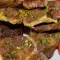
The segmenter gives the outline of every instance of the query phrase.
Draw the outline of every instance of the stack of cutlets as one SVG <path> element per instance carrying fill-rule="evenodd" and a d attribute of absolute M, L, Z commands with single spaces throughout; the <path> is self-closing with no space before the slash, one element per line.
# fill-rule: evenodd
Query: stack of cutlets
<path fill-rule="evenodd" d="M 53 54 L 55 49 L 57 48 L 58 44 L 60 41 L 60 21 L 59 23 L 60 15 L 60 2 L 53 1 L 47 0 L 0 0 L 0 60 L 49 60 L 49 58 L 51 58 Z"/>

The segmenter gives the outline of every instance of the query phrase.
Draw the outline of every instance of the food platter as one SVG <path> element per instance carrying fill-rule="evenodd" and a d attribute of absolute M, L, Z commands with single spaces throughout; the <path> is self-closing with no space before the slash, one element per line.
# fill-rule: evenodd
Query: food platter
<path fill-rule="evenodd" d="M 60 4 L 59 0 L 0 0 L 0 60 L 60 60 L 60 54 L 59 56 L 60 52 Z"/>

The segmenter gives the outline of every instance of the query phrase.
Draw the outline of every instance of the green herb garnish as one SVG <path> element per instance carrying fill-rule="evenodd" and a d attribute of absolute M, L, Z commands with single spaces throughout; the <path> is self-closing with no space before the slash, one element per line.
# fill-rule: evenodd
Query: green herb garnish
<path fill-rule="evenodd" d="M 48 5 L 46 5 L 44 10 L 46 11 L 44 12 L 48 12 Z"/>
<path fill-rule="evenodd" d="M 8 58 L 9 57 L 13 56 L 9 53 L 5 53 L 3 56 Z"/>
<path fill-rule="evenodd" d="M 24 43 L 25 47 L 27 47 L 29 46 L 29 41 L 27 40 L 25 40 L 25 45 Z"/>
<path fill-rule="evenodd" d="M 48 39 L 45 38 L 41 39 L 42 44 L 46 44 L 47 40 Z"/>
<path fill-rule="evenodd" d="M 26 40 L 25 41 L 25 45 L 24 43 L 25 47 L 31 47 L 32 45 L 32 43 L 30 41 Z"/>
<path fill-rule="evenodd" d="M 16 52 L 17 51 L 12 51 L 11 53 L 13 56 Z"/>
<path fill-rule="evenodd" d="M 36 18 L 36 16 L 32 15 L 32 18 Z"/>

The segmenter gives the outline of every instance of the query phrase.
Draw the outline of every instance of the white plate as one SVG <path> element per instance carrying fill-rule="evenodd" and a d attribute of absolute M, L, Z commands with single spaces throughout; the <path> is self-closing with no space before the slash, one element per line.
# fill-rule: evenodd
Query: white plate
<path fill-rule="evenodd" d="M 53 57 L 52 55 L 51 59 L 48 60 L 60 60 L 60 54 L 59 56 L 58 51 L 57 48 L 54 52 Z"/>

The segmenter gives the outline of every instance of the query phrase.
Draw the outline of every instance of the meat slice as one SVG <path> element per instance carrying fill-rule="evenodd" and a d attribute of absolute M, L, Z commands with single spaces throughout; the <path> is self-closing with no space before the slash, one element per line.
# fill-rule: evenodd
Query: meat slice
<path fill-rule="evenodd" d="M 10 5 L 15 1 L 13 0 L 0 0 L 0 6 L 6 6 Z"/>
<path fill-rule="evenodd" d="M 60 32 L 58 33 L 40 33 L 30 32 L 30 36 L 34 39 L 37 44 L 37 48 L 39 52 L 40 51 L 41 53 L 41 51 L 49 58 L 53 55 L 54 51 L 57 47 L 58 44 L 60 40 Z M 54 42 L 54 43 L 53 44 L 53 42 Z"/>
<path fill-rule="evenodd" d="M 52 22 L 56 23 L 58 21 L 51 18 L 47 17 L 46 12 L 42 10 L 38 9 L 33 9 L 35 10 L 29 10 L 27 11 L 27 15 L 25 19 L 24 18 L 23 23 L 25 26 L 32 27 L 40 23 L 48 23 Z"/>
<path fill-rule="evenodd" d="M 56 23 L 58 21 L 51 18 L 47 17 L 46 12 L 44 10 L 36 9 L 31 10 L 19 9 L 9 7 L 7 8 L 1 8 L 0 11 L 0 21 L 4 21 L 14 24 L 19 24 L 23 23 L 25 26 L 32 27 L 35 25 L 37 25 L 37 24 L 46 22 L 47 23 L 53 22 Z"/>
<path fill-rule="evenodd" d="M 3 22 L 0 21 L 0 38 L 3 37 L 7 37 L 14 36 L 23 35 L 23 30 L 21 26 L 18 28 L 16 25 L 16 27 L 12 25 L 11 27 L 11 24 Z M 6 27 L 6 25 L 7 25 L 7 26 Z"/>
<path fill-rule="evenodd" d="M 25 26 L 29 26 L 30 27 L 35 25 L 42 22 L 40 21 L 46 17 L 46 13 L 43 11 L 39 9 L 35 9 L 33 10 L 29 10 L 27 11 L 27 15 L 25 19 L 24 21 L 23 19 L 23 23 Z"/>
<path fill-rule="evenodd" d="M 60 19 L 60 2 L 53 1 L 49 1 L 48 4 L 48 8 L 49 12 L 52 17 L 52 18 L 56 19 Z"/>
<path fill-rule="evenodd" d="M 25 0 L 23 1 L 23 5 L 26 9 L 30 9 L 39 7 L 43 7 L 47 4 L 47 0 Z"/>
<path fill-rule="evenodd" d="M 22 43 L 21 42 L 23 39 L 23 31 L 21 27 L 17 28 L 17 26 L 15 29 L 15 25 L 12 29 L 12 27 L 8 27 L 11 25 L 7 26 L 6 27 L 6 23 L 5 25 L 0 22 L 0 55 L 3 56 L 3 60 L 11 60 L 10 59 L 11 55 L 13 58 L 12 53 L 14 56 L 14 53 L 17 47 L 21 45 Z M 12 54 L 10 54 L 11 51 Z M 20 43 L 21 43 L 21 44 L 20 45 Z M 9 56 L 9 59 L 8 58 Z"/>
<path fill-rule="evenodd" d="M 47 4 L 47 0 L 0 0 L 0 7 L 3 7 L 1 6 L 6 7 L 10 7 L 8 6 L 13 7 L 22 7 L 22 6 L 28 9 L 34 8 L 43 7 Z"/>
<path fill-rule="evenodd" d="M 12 24 L 16 24 L 19 20 L 20 25 L 22 23 L 22 19 L 20 19 L 21 17 L 19 19 L 19 15 L 20 13 L 18 12 L 20 11 L 14 8 L 9 7 L 7 8 L 1 8 L 0 11 L 0 20 L 12 23 Z"/>
<path fill-rule="evenodd" d="M 24 0 L 0 0 L 0 7 L 3 7 L 1 6 L 6 7 L 10 7 L 8 6 L 12 7 L 15 7 L 20 5 L 21 7 L 21 5 L 23 1 Z"/>
<path fill-rule="evenodd" d="M 53 24 L 49 24 L 37 25 L 34 27 L 32 28 L 35 30 L 41 32 L 54 30 L 58 30 L 59 32 L 60 28 L 60 23 L 51 23 Z"/>
<path fill-rule="evenodd" d="M 5 16 L 8 16 L 6 17 L 13 18 L 11 17 L 15 18 L 19 15 L 19 11 L 18 13 L 17 9 L 12 8 L 8 7 L 9 8 L 6 8 L 4 12 L 5 12 Z"/>
<path fill-rule="evenodd" d="M 29 41 L 29 37 L 24 36 L 20 35 L 15 36 L 14 35 L 12 35 L 14 36 L 10 36 L 8 37 L 6 36 L 2 38 L 0 36 L 0 54 L 3 58 L 3 60 L 11 60 L 9 59 L 16 60 L 21 60 L 19 59 L 24 60 L 29 60 L 27 59 L 32 60 L 33 59 L 34 60 L 40 60 L 44 59 L 48 60 L 48 59 L 42 52 L 38 52 L 36 45 L 33 41 L 32 39 L 31 41 L 31 37 Z M 11 32 L 10 31 L 10 33 L 11 33 Z M 42 54 L 42 55 L 41 56 L 41 54 Z M 24 58 L 23 59 L 23 57 L 24 57 Z M 35 58 L 36 58 L 37 59 L 35 59 Z"/>
<path fill-rule="evenodd" d="M 27 41 L 27 40 L 31 42 L 33 44 L 31 45 L 30 43 L 30 47 L 25 48 L 22 50 L 18 50 L 16 56 L 20 57 L 16 60 L 20 59 L 18 60 L 40 60 L 44 59 L 48 60 L 48 59 L 43 53 L 38 51 L 37 49 L 36 42 L 29 36 L 24 35 L 25 38 L 23 39 Z M 26 41 L 25 43 L 27 43 Z M 23 59 L 23 57 L 24 57 L 24 58 Z"/>
<path fill-rule="evenodd" d="M 56 48 L 57 47 L 51 47 L 49 48 L 48 48 L 44 50 L 43 51 L 44 54 L 50 59 L 53 55 Z M 49 53 L 49 51 L 50 51 L 50 52 Z"/>

